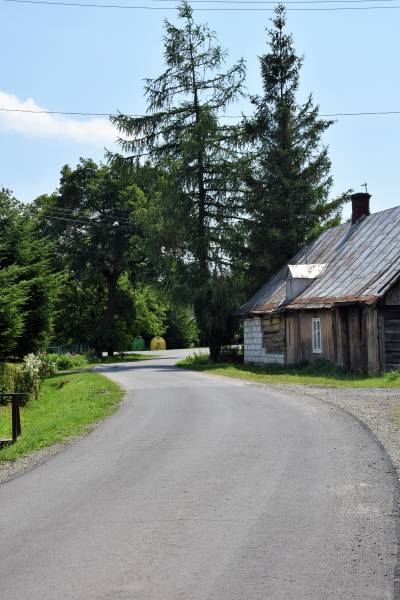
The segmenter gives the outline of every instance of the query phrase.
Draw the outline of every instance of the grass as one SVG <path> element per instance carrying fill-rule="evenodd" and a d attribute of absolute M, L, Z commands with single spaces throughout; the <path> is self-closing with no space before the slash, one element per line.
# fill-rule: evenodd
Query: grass
<path fill-rule="evenodd" d="M 301 365 L 285 366 L 275 365 L 258 367 L 241 363 L 210 363 L 208 355 L 193 355 L 178 362 L 177 365 L 183 368 L 247 380 L 270 384 L 295 384 L 360 388 L 395 388 L 400 387 L 400 371 L 394 371 L 379 375 L 370 375 L 347 372 L 325 361 Z"/>
<path fill-rule="evenodd" d="M 94 360 L 90 360 L 87 366 L 94 366 L 99 365 L 116 363 L 125 362 L 133 362 L 143 360 L 147 360 L 152 359 L 159 358 L 159 356 L 146 354 L 134 353 L 136 354 L 123 354 L 117 355 L 110 357 L 104 357 Z"/>
<path fill-rule="evenodd" d="M 91 425 L 114 412 L 123 395 L 123 391 L 118 385 L 98 373 L 84 373 L 55 376 L 45 380 L 42 385 L 39 399 L 21 408 L 21 416 L 22 434 L 14 445 L 3 447 L 0 451 L 0 460 L 13 460 L 34 451 L 68 439 L 91 429 Z M 10 406 L 0 406 L 0 437 L 5 438 L 10 437 Z"/>

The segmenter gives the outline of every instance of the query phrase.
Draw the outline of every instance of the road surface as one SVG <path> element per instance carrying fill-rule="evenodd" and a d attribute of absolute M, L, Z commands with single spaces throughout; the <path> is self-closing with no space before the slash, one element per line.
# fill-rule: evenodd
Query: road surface
<path fill-rule="evenodd" d="M 293 392 L 248 385 L 243 382 L 179 370 L 173 365 L 183 351 L 169 351 L 160 358 L 131 365 L 123 364 L 99 368 L 129 390 L 120 410 L 85 438 L 31 472 L 0 486 L 0 599 L 31 600 L 390 600 L 396 597 L 395 582 L 398 555 L 397 516 L 397 489 L 392 469 L 381 447 L 356 420 L 329 404 Z"/>

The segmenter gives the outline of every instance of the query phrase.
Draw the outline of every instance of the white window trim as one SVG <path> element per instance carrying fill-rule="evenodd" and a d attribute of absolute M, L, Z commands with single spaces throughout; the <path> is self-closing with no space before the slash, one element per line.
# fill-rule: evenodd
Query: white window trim
<path fill-rule="evenodd" d="M 312 318 L 312 352 L 315 354 L 322 354 L 322 345 L 321 322 L 321 318 Z"/>

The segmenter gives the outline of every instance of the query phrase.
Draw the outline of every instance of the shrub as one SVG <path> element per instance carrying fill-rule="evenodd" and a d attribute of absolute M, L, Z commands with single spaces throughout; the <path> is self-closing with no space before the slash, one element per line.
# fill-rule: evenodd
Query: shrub
<path fill-rule="evenodd" d="M 41 353 L 39 356 L 39 373 L 40 379 L 44 379 L 52 376 L 56 374 L 57 370 L 56 356 L 51 354 Z"/>
<path fill-rule="evenodd" d="M 58 354 L 60 355 L 55 355 L 56 359 L 56 364 L 57 370 L 65 370 L 72 369 L 84 366 L 87 364 L 87 359 L 85 356 L 77 354 Z"/>
<path fill-rule="evenodd" d="M 389 382 L 393 382 L 399 380 L 400 378 L 400 371 L 398 370 L 394 370 L 396 371 L 389 371 L 384 374 L 384 379 Z"/>
<path fill-rule="evenodd" d="M 2 363 L 0 366 L 0 391 L 6 393 L 25 393 L 29 395 L 20 398 L 20 404 L 25 405 L 28 401 L 37 399 L 40 391 L 40 379 L 38 370 L 36 365 L 32 364 L 32 360 L 21 364 L 16 364 Z M 9 401 L 5 399 L 0 401 L 1 403 L 5 404 Z"/>
<path fill-rule="evenodd" d="M 244 363 L 244 358 L 243 347 L 240 345 L 232 345 L 228 346 L 221 346 L 220 359 L 221 362 L 238 363 Z"/>
<path fill-rule="evenodd" d="M 208 365 L 210 364 L 210 360 L 208 352 L 207 354 L 199 352 L 194 352 L 194 353 L 188 356 L 179 363 L 185 366 L 193 366 Z"/>
<path fill-rule="evenodd" d="M 14 393 L 16 385 L 17 372 L 21 366 L 7 363 L 0 363 L 0 392 L 7 393 Z M 0 404 L 7 404 L 8 401 L 0 396 Z"/>

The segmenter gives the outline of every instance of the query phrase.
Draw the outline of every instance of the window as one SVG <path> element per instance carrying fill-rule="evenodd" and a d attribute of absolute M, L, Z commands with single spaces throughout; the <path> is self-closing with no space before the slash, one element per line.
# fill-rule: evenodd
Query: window
<path fill-rule="evenodd" d="M 313 318 L 312 321 L 312 349 L 313 353 L 320 353 L 322 352 L 321 343 L 321 325 L 320 318 Z"/>

